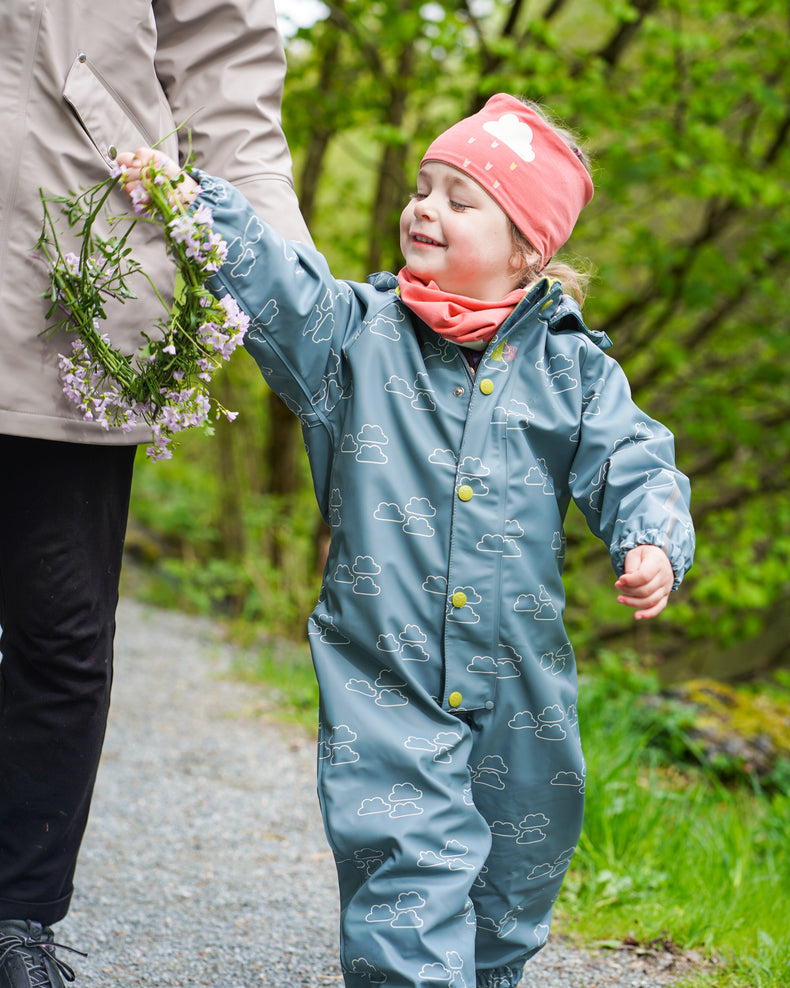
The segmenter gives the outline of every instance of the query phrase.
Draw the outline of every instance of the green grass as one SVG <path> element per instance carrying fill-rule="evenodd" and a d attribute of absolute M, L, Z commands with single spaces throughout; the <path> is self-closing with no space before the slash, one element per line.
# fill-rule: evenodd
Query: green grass
<path fill-rule="evenodd" d="M 588 767 L 587 802 L 583 835 L 557 906 L 558 927 L 588 943 L 630 937 L 641 943 L 668 941 L 683 950 L 694 950 L 716 963 L 689 983 L 732 988 L 785 988 L 790 982 L 790 857 L 786 850 L 790 803 L 790 792 L 779 787 L 764 793 L 756 783 L 725 786 L 709 767 L 674 763 L 657 741 L 662 734 L 649 706 L 640 701 L 658 689 L 654 679 L 610 655 L 601 668 L 581 676 L 579 715 Z"/>
<path fill-rule="evenodd" d="M 762 791 L 756 784 L 723 785 L 709 767 L 678 763 L 658 741 L 661 735 L 654 710 L 641 702 L 659 689 L 654 676 L 616 655 L 607 655 L 599 667 L 586 669 L 581 677 L 579 715 L 588 767 L 587 807 L 582 837 L 555 911 L 555 932 L 583 945 L 658 944 L 683 952 L 693 951 L 702 961 L 688 977 L 676 984 L 707 988 L 786 988 L 790 983 L 790 856 L 786 850 L 790 814 L 790 790 Z M 317 693 L 307 643 L 247 642 L 247 661 L 236 671 L 241 677 L 265 683 L 274 700 L 272 712 L 315 732 Z"/>
<path fill-rule="evenodd" d="M 317 730 L 318 708 L 318 689 L 307 643 L 265 639 L 256 643 L 248 640 L 234 668 L 236 675 L 244 681 L 265 684 L 267 697 L 271 702 L 271 712 L 279 720 L 289 723 L 297 723 L 305 732 L 315 735 Z M 241 631 L 242 640 L 250 637 Z"/>

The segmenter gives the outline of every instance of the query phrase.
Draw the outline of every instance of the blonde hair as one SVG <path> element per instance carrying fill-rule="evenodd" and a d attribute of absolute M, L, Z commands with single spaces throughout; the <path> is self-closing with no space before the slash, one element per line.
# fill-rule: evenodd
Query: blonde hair
<path fill-rule="evenodd" d="M 583 304 L 587 287 L 591 278 L 590 265 L 583 267 L 551 259 L 544 267 L 540 268 L 540 255 L 514 222 L 510 219 L 510 225 L 514 251 L 520 256 L 522 263 L 520 280 L 517 287 L 530 288 L 543 278 L 560 280 L 564 292 L 574 298 L 580 306 Z M 579 147 L 575 135 L 569 130 L 556 124 L 544 109 L 533 101 L 522 99 L 521 102 L 543 118 L 554 130 L 581 162 L 585 169 L 591 174 L 591 166 L 587 154 Z"/>

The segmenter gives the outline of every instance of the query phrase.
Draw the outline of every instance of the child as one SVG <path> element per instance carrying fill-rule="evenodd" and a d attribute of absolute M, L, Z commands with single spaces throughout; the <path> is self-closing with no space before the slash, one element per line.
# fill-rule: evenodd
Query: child
<path fill-rule="evenodd" d="M 551 912 L 581 829 L 585 771 L 576 714 L 576 671 L 563 623 L 563 519 L 572 498 L 609 548 L 619 597 L 641 620 L 658 614 L 692 562 L 693 540 L 686 479 L 675 469 L 672 436 L 633 404 L 623 372 L 603 351 L 610 341 L 585 327 L 578 306 L 551 276 L 551 258 L 569 236 L 580 211 L 592 196 L 592 183 L 579 153 L 534 107 L 498 94 L 482 110 L 436 138 L 420 166 L 416 192 L 401 217 L 401 245 L 406 263 L 398 277 L 380 272 L 361 285 L 334 279 L 316 250 L 280 239 L 229 184 L 199 173 L 199 202 L 213 209 L 215 228 L 229 243 L 229 257 L 213 283 L 217 294 L 232 293 L 252 318 L 245 343 L 268 381 L 301 421 L 317 499 L 333 534 L 320 598 L 308 624 L 320 690 L 319 792 L 326 831 L 337 862 L 341 900 L 341 959 L 347 988 L 435 986 L 509 988 L 518 984 L 524 964 L 547 941 Z M 130 190 L 153 152 L 124 156 Z M 198 191 L 190 178 L 180 187 L 188 199 Z"/>

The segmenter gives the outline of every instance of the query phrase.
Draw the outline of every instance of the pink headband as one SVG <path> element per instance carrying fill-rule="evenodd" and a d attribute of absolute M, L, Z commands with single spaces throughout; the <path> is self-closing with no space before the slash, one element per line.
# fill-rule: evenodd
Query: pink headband
<path fill-rule="evenodd" d="M 499 94 L 490 98 L 482 110 L 454 125 L 435 139 L 426 152 L 423 161 L 436 160 L 452 165 L 471 177 L 491 195 L 540 254 L 542 268 L 568 239 L 583 207 L 593 198 L 593 184 L 588 172 L 576 154 L 540 115 L 517 99 L 506 94 Z"/>

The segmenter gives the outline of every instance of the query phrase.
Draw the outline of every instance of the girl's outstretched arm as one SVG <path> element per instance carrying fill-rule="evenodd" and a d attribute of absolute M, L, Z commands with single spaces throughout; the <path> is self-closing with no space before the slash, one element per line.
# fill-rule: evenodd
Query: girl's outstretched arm
<path fill-rule="evenodd" d="M 671 564 L 663 549 L 654 545 L 644 544 L 631 549 L 626 555 L 624 561 L 624 574 L 615 582 L 615 588 L 619 591 L 618 602 L 637 609 L 634 615 L 636 621 L 656 617 L 666 607 L 675 579 Z"/>

